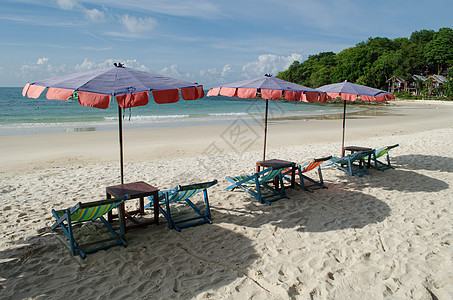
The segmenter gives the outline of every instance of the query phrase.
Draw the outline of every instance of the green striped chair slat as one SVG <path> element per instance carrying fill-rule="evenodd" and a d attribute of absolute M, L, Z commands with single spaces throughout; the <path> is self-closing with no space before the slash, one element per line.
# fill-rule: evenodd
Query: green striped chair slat
<path fill-rule="evenodd" d="M 81 208 L 77 210 L 72 214 L 71 215 L 71 221 L 80 222 L 80 221 L 84 221 L 93 220 L 109 212 L 109 211 L 113 209 L 116 204 L 115 203 L 111 203 L 109 204 L 92 207 L 86 208 Z M 64 210 L 59 210 L 61 211 L 56 211 L 56 212 L 59 217 L 63 216 L 65 212 Z"/>
<path fill-rule="evenodd" d="M 241 176 L 236 176 L 231 178 L 235 180 L 235 181 L 239 181 L 243 180 L 247 178 L 249 178 L 249 176 L 247 175 L 239 175 Z M 253 178 L 251 178 L 251 179 L 243 183 L 246 184 L 254 184 L 255 182 Z"/>
<path fill-rule="evenodd" d="M 259 178 L 259 182 L 261 183 L 269 181 L 273 179 L 281 173 L 282 169 L 275 169 L 265 174 Z"/>
<path fill-rule="evenodd" d="M 169 193 L 169 201 L 170 203 L 178 201 L 182 201 L 190 198 L 203 190 L 199 189 L 194 189 L 192 190 L 184 190 L 180 191 L 172 192 Z"/>

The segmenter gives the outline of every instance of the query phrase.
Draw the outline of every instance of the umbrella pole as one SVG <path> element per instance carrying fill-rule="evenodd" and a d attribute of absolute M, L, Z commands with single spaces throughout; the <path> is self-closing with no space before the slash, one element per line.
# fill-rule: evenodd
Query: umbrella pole
<path fill-rule="evenodd" d="M 119 127 L 119 135 L 120 153 L 120 164 L 121 180 L 121 184 L 124 184 L 124 180 L 123 163 L 123 143 L 122 136 L 123 138 L 122 127 L 122 113 L 121 108 L 118 104 Z"/>
<path fill-rule="evenodd" d="M 343 118 L 343 125 L 342 140 L 342 144 L 341 157 L 345 156 L 344 155 L 344 146 L 345 130 L 345 123 L 346 107 L 346 100 L 344 100 Z"/>
<path fill-rule="evenodd" d="M 268 99 L 266 99 L 265 117 L 264 135 L 264 140 L 263 157 L 263 161 L 265 161 L 266 151 L 267 132 L 268 114 Z"/>

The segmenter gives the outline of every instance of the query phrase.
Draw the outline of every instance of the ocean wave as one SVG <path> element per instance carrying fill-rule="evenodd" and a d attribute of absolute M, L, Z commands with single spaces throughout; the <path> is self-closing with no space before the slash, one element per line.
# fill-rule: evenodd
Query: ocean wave
<path fill-rule="evenodd" d="M 248 113 L 242 112 L 233 112 L 229 113 L 210 113 L 207 115 L 212 116 L 238 116 L 249 115 Z"/>
<path fill-rule="evenodd" d="M 186 114 L 182 115 L 132 115 L 129 117 L 127 113 L 125 113 L 124 118 L 129 120 L 156 120 L 175 119 L 181 119 L 188 118 L 191 116 Z M 118 120 L 118 117 L 104 117 L 105 120 Z"/>

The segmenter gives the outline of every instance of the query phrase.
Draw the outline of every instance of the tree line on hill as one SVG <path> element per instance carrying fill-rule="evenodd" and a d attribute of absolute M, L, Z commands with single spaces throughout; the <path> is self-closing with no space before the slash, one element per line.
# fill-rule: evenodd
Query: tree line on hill
<path fill-rule="evenodd" d="M 276 77 L 291 82 L 315 88 L 327 84 L 341 82 L 345 80 L 355 83 L 386 90 L 386 81 L 393 76 L 408 78 L 414 75 L 444 74 L 449 80 L 444 87 L 445 95 L 453 96 L 453 52 L 453 28 L 444 27 L 437 31 L 429 30 L 414 31 L 409 38 L 398 38 L 392 39 L 379 37 L 371 38 L 364 42 L 360 42 L 355 46 L 344 50 L 337 54 L 333 52 L 322 52 L 316 55 L 310 55 L 304 62 L 295 61 L 287 70 L 278 73 Z"/>

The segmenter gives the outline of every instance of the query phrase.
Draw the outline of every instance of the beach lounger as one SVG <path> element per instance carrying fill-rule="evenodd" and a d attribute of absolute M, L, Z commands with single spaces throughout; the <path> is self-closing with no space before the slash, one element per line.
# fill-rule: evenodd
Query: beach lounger
<path fill-rule="evenodd" d="M 159 210 L 166 219 L 168 223 L 169 228 L 173 228 L 178 231 L 184 228 L 206 223 L 212 224 L 207 189 L 213 185 L 217 184 L 217 180 L 214 181 L 175 187 L 174 189 L 159 192 Z M 182 201 L 185 201 L 195 212 L 197 216 L 175 220 L 174 211 L 172 215 L 172 211 L 171 204 Z M 197 206 L 190 199 L 200 192 L 203 192 L 204 204 L 204 212 Z M 153 209 L 153 196 L 148 196 L 151 202 L 144 207 L 149 208 Z"/>
<path fill-rule="evenodd" d="M 383 171 L 387 169 L 394 168 L 391 164 L 390 161 L 389 150 L 399 146 L 399 144 L 395 144 L 395 145 L 383 147 L 383 148 L 373 150 L 372 157 L 372 162 L 371 166 L 378 170 Z M 378 159 L 384 156 L 386 155 L 386 162 L 379 161 Z M 365 158 L 366 161 L 369 158 Z"/>
<path fill-rule="evenodd" d="M 333 157 L 327 161 L 321 166 L 333 166 L 345 172 L 349 175 L 358 177 L 366 174 L 370 174 L 366 171 L 366 166 L 364 159 L 372 155 L 373 150 L 369 150 L 363 151 L 353 153 L 340 158 L 340 157 L 331 156 Z M 353 164 L 357 162 L 357 165 Z"/>
<path fill-rule="evenodd" d="M 106 249 L 118 245 L 127 246 L 124 234 L 124 225 L 120 220 L 120 235 L 116 232 L 103 216 L 122 203 L 129 198 L 127 195 L 125 197 L 85 203 L 80 202 L 71 208 L 60 210 L 52 210 L 52 213 L 56 220 L 50 229 L 55 230 L 59 226 L 69 239 L 70 247 L 70 252 L 74 255 L 78 254 L 83 259 L 90 253 L 95 252 L 102 249 Z M 99 219 L 105 226 L 112 237 L 100 240 L 88 242 L 84 244 L 80 244 L 76 241 L 73 228 L 75 224 L 91 221 L 95 221 Z M 100 245 L 99 247 L 89 248 L 94 245 Z M 117 210 L 121 213 L 120 209 Z"/>
<path fill-rule="evenodd" d="M 321 169 L 321 165 L 333 157 L 331 156 L 327 156 L 329 157 L 317 158 L 303 164 L 297 165 L 296 176 L 300 177 L 296 180 L 295 185 L 307 191 L 312 192 L 317 189 L 328 188 L 324 184 Z M 319 177 L 319 181 L 311 178 L 304 174 L 316 169 Z M 284 177 L 282 178 L 287 181 L 291 182 L 291 169 L 286 169 L 283 173 Z"/>
<path fill-rule="evenodd" d="M 252 175 L 244 175 L 233 177 L 227 177 L 225 178 L 233 184 L 227 187 L 226 190 L 233 190 L 239 188 L 247 192 L 254 197 L 261 203 L 265 203 L 269 204 L 272 202 L 282 198 L 289 198 L 285 192 L 285 188 L 283 184 L 283 179 L 282 171 L 290 166 L 284 166 L 279 168 L 268 168 L 260 172 L 256 173 Z M 269 186 L 268 182 L 273 181 L 277 176 L 279 181 L 280 190 L 278 190 Z M 265 195 L 266 191 L 269 194 Z"/>

